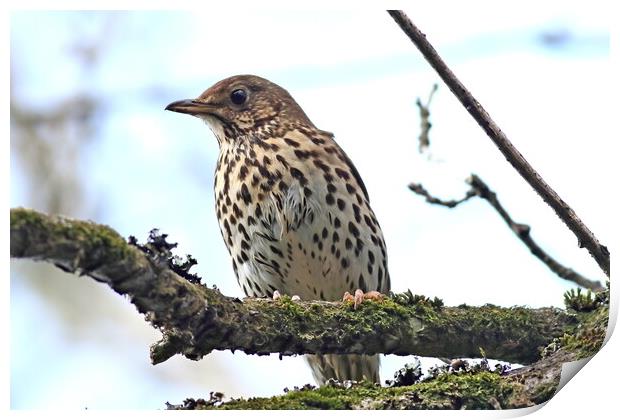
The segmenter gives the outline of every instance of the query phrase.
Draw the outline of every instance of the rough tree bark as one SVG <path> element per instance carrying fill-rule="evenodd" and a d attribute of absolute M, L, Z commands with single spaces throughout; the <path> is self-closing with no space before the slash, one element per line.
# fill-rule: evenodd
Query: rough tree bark
<path fill-rule="evenodd" d="M 532 309 L 523 307 L 503 308 L 490 305 L 479 307 L 444 307 L 439 301 L 409 294 L 396 295 L 381 302 L 367 302 L 355 311 L 350 303 L 309 301 L 297 303 L 286 297 L 274 301 L 270 299 L 235 299 L 183 277 L 174 271 L 165 252 L 146 254 L 107 226 L 55 216 L 50 216 L 27 209 L 11 209 L 11 257 L 47 261 L 67 271 L 86 276 L 107 284 L 118 293 L 126 295 L 151 324 L 162 331 L 163 339 L 151 347 L 152 363 L 159 363 L 178 353 L 196 360 L 215 349 L 243 350 L 247 353 L 265 354 L 278 352 L 282 355 L 312 353 L 386 353 L 452 357 L 478 357 L 482 348 L 487 357 L 522 363 L 539 363 L 539 350 L 551 342 L 566 342 L 582 319 L 576 314 L 552 308 Z M 455 376 L 438 377 L 436 385 L 466 380 L 491 387 L 484 392 L 495 393 L 519 393 L 519 398 L 499 399 L 489 408 L 526 406 L 538 402 L 541 385 L 549 394 L 563 361 L 584 357 L 580 345 L 569 350 L 563 349 L 544 361 L 556 374 L 545 376 L 545 384 L 534 378 L 534 387 L 516 386 L 522 379 L 515 373 L 504 377 L 488 372 L 478 372 L 467 377 Z M 383 408 L 390 407 L 425 408 L 438 403 L 437 398 L 429 398 L 424 405 L 415 399 L 402 399 L 406 388 L 383 395 L 383 388 L 364 384 L 351 387 L 307 389 L 286 394 L 284 400 L 264 399 L 264 408 L 303 405 L 295 396 L 323 399 L 325 391 L 348 408 Z M 362 389 L 375 395 L 372 405 L 351 396 Z M 243 408 L 243 400 L 220 405 Z M 426 389 L 430 381 L 411 386 Z M 530 374 L 532 378 L 541 377 L 540 372 Z M 212 408 L 215 404 L 205 404 L 203 408 Z M 258 400 L 251 400 L 255 409 Z"/>

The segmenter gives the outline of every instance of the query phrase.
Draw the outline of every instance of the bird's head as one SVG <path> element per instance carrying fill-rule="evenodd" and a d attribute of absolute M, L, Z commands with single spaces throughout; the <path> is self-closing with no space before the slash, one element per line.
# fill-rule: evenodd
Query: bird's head
<path fill-rule="evenodd" d="M 314 127 L 301 108 L 285 89 L 261 77 L 250 75 L 240 75 L 227 78 L 217 83 L 202 93 L 198 98 L 175 101 L 166 106 L 166 110 L 193 115 L 206 121 L 218 139 L 219 143 L 234 141 L 235 139 L 261 137 L 265 135 L 272 135 L 279 130 L 285 130 L 294 125 L 304 125 L 310 127 Z"/>

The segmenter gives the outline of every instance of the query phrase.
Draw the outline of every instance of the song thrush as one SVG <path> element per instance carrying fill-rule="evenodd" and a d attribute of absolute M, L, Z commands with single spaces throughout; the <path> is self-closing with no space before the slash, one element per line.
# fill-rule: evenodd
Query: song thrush
<path fill-rule="evenodd" d="M 353 163 L 335 141 L 332 133 L 318 129 L 286 90 L 266 79 L 250 75 L 239 75 L 222 80 L 194 99 L 172 102 L 165 109 L 199 117 L 208 123 L 218 141 L 220 150 L 215 176 L 216 213 L 222 235 L 232 258 L 233 269 L 246 296 L 270 297 L 277 291 L 304 299 L 339 300 L 345 292 L 374 291 L 386 293 L 390 288 L 386 248 L 381 229 L 370 206 L 367 189 Z M 379 381 L 379 355 L 308 355 L 307 358 L 317 382 L 324 383 L 328 378 Z"/>

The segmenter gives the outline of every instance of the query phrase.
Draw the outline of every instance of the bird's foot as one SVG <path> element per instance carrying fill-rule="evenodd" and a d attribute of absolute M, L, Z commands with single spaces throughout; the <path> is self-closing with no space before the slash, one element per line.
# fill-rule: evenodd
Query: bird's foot
<path fill-rule="evenodd" d="M 357 289 L 353 296 L 347 291 L 344 295 L 342 300 L 343 302 L 352 301 L 354 304 L 354 310 L 365 300 L 369 300 L 382 301 L 386 296 L 377 291 L 371 291 L 364 293 L 361 289 Z"/>
<path fill-rule="evenodd" d="M 272 300 L 279 300 L 282 296 L 282 294 L 277 290 L 276 289 L 273 293 Z M 294 295 L 290 298 L 293 302 L 297 302 L 301 300 L 299 296 L 298 295 Z"/>

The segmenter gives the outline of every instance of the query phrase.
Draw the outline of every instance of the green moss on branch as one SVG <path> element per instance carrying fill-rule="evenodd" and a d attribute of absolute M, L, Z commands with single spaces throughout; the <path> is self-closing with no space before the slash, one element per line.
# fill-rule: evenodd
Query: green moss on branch
<path fill-rule="evenodd" d="M 107 226 L 43 214 L 28 209 L 11 209 L 11 256 L 51 262 L 66 270 L 107 283 L 116 292 L 130 296 L 131 301 L 165 337 L 151 349 L 154 363 L 163 361 L 177 353 L 196 360 L 214 349 L 242 350 L 248 353 L 386 353 L 454 357 L 477 357 L 481 347 L 489 358 L 534 364 L 502 376 L 489 372 L 439 376 L 433 379 L 406 387 L 383 388 L 367 383 L 348 388 L 330 387 L 303 389 L 271 398 L 232 401 L 221 404 L 222 408 L 510 408 L 523 407 L 545 401 L 553 394 L 559 380 L 562 363 L 591 355 L 600 348 L 605 334 L 608 316 L 608 300 L 597 297 L 597 306 L 588 313 L 567 312 L 551 308 L 533 309 L 522 307 L 502 308 L 491 305 L 479 307 L 443 307 L 440 302 L 405 294 L 379 302 L 366 302 L 355 311 L 350 303 L 328 302 L 294 302 L 287 296 L 275 301 L 268 299 L 237 299 L 226 297 L 217 291 L 180 277 L 158 258 L 146 255 Z M 542 359 L 538 361 L 538 348 L 549 343 Z"/>
<path fill-rule="evenodd" d="M 11 214 L 11 256 L 54 262 L 65 270 L 87 275 L 109 284 L 116 292 L 130 296 L 139 311 L 148 315 L 147 319 L 164 332 L 164 338 L 152 347 L 152 361 L 158 363 L 180 353 L 191 359 L 198 359 L 214 350 L 241 350 L 250 354 L 354 353 L 415 354 L 423 356 L 476 357 L 482 347 L 489 357 L 515 362 L 528 363 L 537 359 L 539 348 L 565 332 L 575 318 L 557 309 L 500 308 L 495 306 L 443 308 L 438 301 L 421 298 L 405 299 L 401 296 L 379 302 L 366 302 L 355 311 L 350 303 L 309 301 L 296 303 L 286 296 L 276 301 L 269 299 L 247 299 L 243 301 L 223 296 L 217 291 L 181 278 L 159 260 L 146 255 L 108 227 L 93 223 L 46 215 L 25 209 L 12 209 Z"/>
<path fill-rule="evenodd" d="M 608 319 L 608 304 L 603 304 L 594 312 L 584 314 L 578 327 L 574 327 L 571 332 L 556 341 L 565 345 L 556 349 L 531 365 L 502 374 L 486 371 L 481 371 L 442 373 L 437 376 L 409 386 L 391 387 L 381 387 L 375 384 L 363 383 L 346 386 L 325 385 L 319 388 L 305 386 L 275 397 L 225 400 L 223 394 L 213 393 L 211 399 L 188 399 L 179 406 L 169 405 L 172 409 L 392 409 L 511 409 L 528 407 L 546 402 L 555 394 L 560 379 L 563 363 L 591 355 L 590 350 L 601 348 Z"/>
<path fill-rule="evenodd" d="M 368 383 L 353 384 L 349 386 L 326 385 L 318 388 L 307 386 L 281 395 L 268 398 L 235 399 L 222 403 L 219 399 L 203 400 L 188 400 L 185 405 L 177 408 L 206 409 L 368 409 L 486 409 L 509 408 L 513 397 L 521 388 L 519 384 L 505 381 L 497 374 L 490 372 L 482 372 L 474 374 L 444 374 L 432 380 L 407 386 L 388 388 Z"/>

